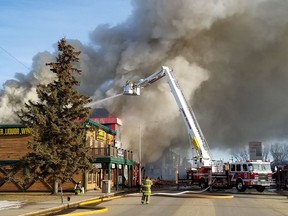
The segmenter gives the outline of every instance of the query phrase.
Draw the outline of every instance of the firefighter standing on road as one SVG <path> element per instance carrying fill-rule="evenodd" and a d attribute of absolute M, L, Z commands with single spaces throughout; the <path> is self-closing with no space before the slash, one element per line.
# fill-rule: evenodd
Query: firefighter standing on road
<path fill-rule="evenodd" d="M 151 191 L 151 187 L 153 184 L 151 180 L 150 180 L 148 176 L 146 176 L 145 180 L 143 180 L 141 187 L 142 197 L 141 202 L 143 205 L 146 201 L 146 204 L 149 204 L 150 200 Z"/>
<path fill-rule="evenodd" d="M 80 181 L 77 183 L 76 184 L 74 188 L 75 195 L 79 195 L 81 192 L 81 181 Z"/>

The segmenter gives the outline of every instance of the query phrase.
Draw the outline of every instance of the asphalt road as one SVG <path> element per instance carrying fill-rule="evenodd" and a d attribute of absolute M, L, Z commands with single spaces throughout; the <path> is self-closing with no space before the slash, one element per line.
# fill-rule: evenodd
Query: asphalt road
<path fill-rule="evenodd" d="M 284 216 L 284 215 L 288 216 L 288 200 L 286 196 L 282 196 L 275 194 L 262 194 L 257 193 L 253 194 L 228 194 L 234 196 L 223 197 L 219 198 L 219 197 L 208 196 L 200 197 L 197 195 L 191 194 L 187 194 L 179 196 L 151 196 L 151 203 L 147 205 L 140 203 L 140 194 L 133 194 L 120 198 L 115 199 L 97 204 L 97 207 L 107 207 L 106 212 L 101 212 L 101 214 L 96 214 L 103 216 L 109 215 L 110 216 L 143 216 L 151 215 L 158 216 L 226 216 Z M 88 212 L 92 209 L 71 209 L 65 214 L 70 213 Z"/>

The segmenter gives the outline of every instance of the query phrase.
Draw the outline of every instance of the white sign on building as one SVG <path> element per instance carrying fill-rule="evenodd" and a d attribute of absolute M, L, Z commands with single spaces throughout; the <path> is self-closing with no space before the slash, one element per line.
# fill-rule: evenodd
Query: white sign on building
<path fill-rule="evenodd" d="M 249 150 L 250 160 L 262 160 L 262 143 L 257 141 L 252 141 L 254 142 L 249 142 Z"/>

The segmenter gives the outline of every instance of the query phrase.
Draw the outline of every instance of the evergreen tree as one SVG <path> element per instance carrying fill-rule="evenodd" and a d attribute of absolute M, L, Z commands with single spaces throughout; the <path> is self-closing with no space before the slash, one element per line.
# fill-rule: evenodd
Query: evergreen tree
<path fill-rule="evenodd" d="M 24 158 L 30 174 L 42 177 L 44 178 L 48 176 L 52 177 L 54 182 L 58 182 L 71 177 L 75 173 L 90 167 L 89 158 L 87 152 L 90 148 L 85 145 L 85 121 L 89 119 L 91 113 L 91 109 L 83 106 L 91 101 L 88 97 L 80 94 L 74 87 L 81 85 L 74 75 L 81 74 L 81 70 L 75 68 L 75 64 L 79 61 L 80 52 L 75 52 L 73 47 L 67 43 L 65 39 L 61 39 L 58 43 L 58 49 L 59 53 L 56 58 L 56 62 L 46 64 L 57 77 L 53 82 L 47 85 L 39 84 L 36 90 L 40 101 L 36 102 L 29 101 L 18 115 L 24 125 L 32 129 L 33 141 L 29 142 L 28 147 L 32 150 Z M 54 187 L 54 194 L 56 192 Z"/>

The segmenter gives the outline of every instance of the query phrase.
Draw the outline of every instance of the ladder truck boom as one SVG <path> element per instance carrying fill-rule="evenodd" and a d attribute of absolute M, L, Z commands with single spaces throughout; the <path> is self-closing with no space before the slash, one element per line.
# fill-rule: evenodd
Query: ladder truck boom
<path fill-rule="evenodd" d="M 212 166 L 212 160 L 209 151 L 209 147 L 199 125 L 194 113 L 192 109 L 188 104 L 181 90 L 174 77 L 171 69 L 166 66 L 162 66 L 160 71 L 158 71 L 146 78 L 140 80 L 136 82 L 127 81 L 123 89 L 123 95 L 140 95 L 140 89 L 152 84 L 163 77 L 166 76 L 168 84 L 175 99 L 182 117 L 185 123 L 186 128 L 188 132 L 188 136 L 190 141 L 193 145 L 197 156 L 196 156 L 195 160 L 198 167 L 205 166 Z"/>

